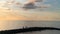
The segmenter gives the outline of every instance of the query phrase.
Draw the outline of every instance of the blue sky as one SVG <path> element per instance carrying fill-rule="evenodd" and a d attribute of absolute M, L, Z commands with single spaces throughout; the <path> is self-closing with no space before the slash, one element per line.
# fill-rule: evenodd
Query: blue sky
<path fill-rule="evenodd" d="M 35 12 L 35 9 L 31 11 L 30 10 L 25 13 L 24 11 L 21 12 L 20 10 L 20 4 L 19 7 L 18 6 L 15 6 L 16 4 L 11 4 L 14 5 L 14 6 L 11 7 L 9 4 L 8 6 L 7 5 L 4 5 L 4 6 L 7 6 L 8 8 L 12 8 L 12 10 L 15 9 L 17 7 L 19 8 L 19 11 L 18 11 L 15 14 L 17 13 L 17 15 L 20 15 L 20 14 L 26 16 L 29 18 L 31 17 L 31 19 L 35 19 L 36 16 L 38 16 L 39 18 L 36 18 L 36 19 L 43 19 L 44 20 L 44 19 L 48 19 L 49 20 L 49 19 L 57 19 L 58 20 L 60 19 L 60 0 L 45 0 L 42 5 L 44 7 L 44 4 L 45 6 L 52 5 L 51 6 L 45 9 L 45 8 L 43 8 L 43 10 L 42 11 L 40 11 L 40 8 L 37 9 L 37 11 Z M 16 0 L 16 1 L 24 3 L 25 1 L 22 0 Z M 4 1 L 6 1 L 6 0 L 0 0 L 0 4 L 1 2 L 3 3 Z M 6 7 L 3 7 L 3 8 L 6 8 Z M 20 16 L 17 16 L 17 17 L 20 17 Z M 34 17 L 33 15 L 35 15 Z M 31 14 L 34 13 L 34 14 Z M 32 12 L 30 13 L 30 12 Z M 56 13 L 56 12 L 58 12 Z M 32 15 L 30 16 L 30 15 Z M 16 18 L 14 17 L 14 18 Z M 3 2 L 2 2 L 3 1 Z M 9 7 L 8 6 L 9 6 Z M 13 8 L 12 8 L 13 7 Z M 39 12 L 38 12 L 39 11 Z M 4 13 L 5 14 L 5 13 Z M 7 13 L 6 13 L 7 14 Z M 32 16 L 32 17 L 31 16 Z M 48 18 L 47 18 L 48 17 Z"/>
<path fill-rule="evenodd" d="M 46 10 L 48 10 L 48 11 L 60 11 L 60 0 L 46 0 L 46 1 L 44 1 L 44 4 L 50 4 L 51 6 L 50 8 L 48 8 Z M 22 0 L 22 2 L 25 2 Z M 21 1 L 21 0 L 20 0 Z"/>
<path fill-rule="evenodd" d="M 44 4 L 50 4 L 51 5 L 51 7 L 46 9 L 46 10 L 49 10 L 49 11 L 60 11 L 60 0 L 47 0 L 44 2 Z M 19 1 L 22 2 L 22 3 L 25 2 L 25 0 L 23 1 L 23 0 L 18 0 Z M 0 0 L 0 3 L 1 1 L 6 1 L 6 0 Z M 16 0 L 17 1 L 17 0 Z"/>
<path fill-rule="evenodd" d="M 46 0 L 48 1 L 43 3 L 48 4 L 52 5 L 50 6 L 52 7 L 48 9 L 51 10 L 55 11 L 60 10 L 60 0 Z"/>

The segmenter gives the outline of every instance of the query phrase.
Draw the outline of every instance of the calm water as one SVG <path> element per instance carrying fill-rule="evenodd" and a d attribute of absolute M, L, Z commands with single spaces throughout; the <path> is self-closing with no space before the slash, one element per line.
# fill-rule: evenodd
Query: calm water
<path fill-rule="evenodd" d="M 60 21 L 0 21 L 0 30 L 5 30 L 16 29 L 23 28 L 23 26 L 26 27 L 53 27 L 60 28 Z M 21 33 L 17 33 L 20 34 L 60 34 L 60 31 L 54 30 L 47 30 L 45 31 L 39 31 L 33 32 Z"/>
<path fill-rule="evenodd" d="M 18 21 L 0 21 L 0 30 L 6 30 L 7 28 L 7 30 L 11 29 L 15 29 L 25 27 L 55 27 L 60 28 L 60 21 L 22 21 L 16 20 Z"/>
<path fill-rule="evenodd" d="M 26 26 L 28 26 L 35 27 L 33 26 L 40 27 L 56 27 L 60 28 L 60 21 L 27 21 L 24 23 L 28 25 Z M 54 30 L 46 30 L 44 31 L 39 31 L 33 32 L 21 33 L 17 33 L 20 34 L 60 34 L 60 31 Z"/>

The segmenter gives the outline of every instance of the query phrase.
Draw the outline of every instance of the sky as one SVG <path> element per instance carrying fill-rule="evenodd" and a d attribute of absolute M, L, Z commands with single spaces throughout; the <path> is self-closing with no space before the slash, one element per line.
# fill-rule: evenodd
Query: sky
<path fill-rule="evenodd" d="M 44 10 L 48 10 L 47 9 L 51 11 L 51 10 L 54 11 L 60 10 L 60 0 L 44 0 L 43 3 L 44 4 L 52 6 L 51 7 Z M 24 3 L 28 1 L 26 0 L 16 0 L 14 1 L 20 2 L 24 4 Z M 4 2 L 8 0 L 0 0 L 0 2 Z"/>
<path fill-rule="evenodd" d="M 55 10 L 53 11 L 60 10 L 60 0 L 46 0 L 48 1 L 44 3 L 47 4 L 48 4 L 52 5 L 50 9 L 51 10 Z"/>
<path fill-rule="evenodd" d="M 18 11 L 16 12 L 16 10 L 15 11 L 18 16 L 20 13 L 21 15 L 25 16 L 24 18 L 26 17 L 26 18 L 29 18 L 30 19 L 31 18 L 31 19 L 58 19 L 59 20 L 60 19 L 60 0 L 43 0 L 43 2 L 40 2 L 40 6 L 44 7 L 44 6 L 49 8 L 37 8 L 38 9 L 28 10 L 27 12 L 24 13 L 23 11 L 22 12 L 21 11 L 20 12 Z M 18 8 L 19 10 L 21 9 L 19 9 L 20 8 L 20 6 L 17 6 L 13 4 L 12 5 L 5 5 L 5 4 L 3 4 L 2 5 L 0 4 L 0 7 L 6 6 L 7 7 L 9 6 L 9 8 L 11 8 L 11 9 L 17 9 Z M 15 2 L 20 2 L 21 4 L 25 4 L 27 2 L 30 2 L 26 0 L 15 0 Z M 11 0 L 0 0 L 0 3 L 5 3 L 6 1 L 11 1 Z M 35 17 L 35 16 L 38 16 L 38 18 Z M 33 1 L 33 0 L 30 0 L 30 1 Z M 3 12 L 4 14 L 7 14 Z M 18 19 L 21 19 L 17 17 Z M 38 5 L 37 3 L 36 5 Z M 28 11 L 30 11 L 29 13 Z M 34 14 L 32 14 L 33 12 Z M 35 11 L 35 10 L 37 10 Z M 36 15 L 34 16 L 34 15 Z M 31 16 L 33 16 L 31 17 Z M 10 7 L 11 6 L 11 7 Z M 2 10 L 1 10 L 2 11 Z M 34 13 L 35 12 L 35 13 Z M 32 15 L 31 15 L 32 14 Z M 13 15 L 12 15 L 13 16 Z M 15 16 L 14 16 L 15 17 Z M 27 16 L 27 17 L 26 16 Z"/>
<path fill-rule="evenodd" d="M 55 11 L 59 10 L 60 12 L 60 0 L 45 0 L 41 3 L 48 5 L 52 6 L 51 7 L 44 10 L 48 11 L 47 10 L 51 11 Z M 20 0 L 21 3 L 22 1 L 22 3 L 26 1 Z"/>

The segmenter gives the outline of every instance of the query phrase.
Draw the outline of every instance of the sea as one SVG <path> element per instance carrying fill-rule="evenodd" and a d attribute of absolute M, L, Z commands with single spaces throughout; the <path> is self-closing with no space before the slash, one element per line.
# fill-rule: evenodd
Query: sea
<path fill-rule="evenodd" d="M 60 21 L 29 21 L 27 22 L 26 22 L 28 26 L 35 27 L 53 27 L 60 28 Z M 19 34 L 60 34 L 60 31 L 54 30 L 46 30 L 44 31 L 38 31 L 32 32 L 20 33 L 16 33 Z"/>
<path fill-rule="evenodd" d="M 26 21 L 17 20 L 13 21 L 2 21 L 4 22 L 0 21 L 0 31 L 5 30 L 18 29 L 25 27 L 28 27 L 26 28 L 31 27 L 51 27 L 60 28 L 60 21 L 32 21 L 34 20 L 30 21 Z M 32 32 L 20 33 L 15 33 L 18 34 L 60 34 L 60 31 L 56 30 L 46 30 L 44 31 L 38 31 Z"/>

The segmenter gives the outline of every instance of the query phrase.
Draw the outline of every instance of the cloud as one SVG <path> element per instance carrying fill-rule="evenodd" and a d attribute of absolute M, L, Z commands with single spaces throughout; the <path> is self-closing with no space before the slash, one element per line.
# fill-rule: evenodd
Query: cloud
<path fill-rule="evenodd" d="M 47 0 L 43 0 L 40 2 L 36 2 L 35 5 L 40 7 L 41 8 L 47 8 L 51 7 L 51 4 L 45 4 L 44 2 L 48 1 Z"/>
<path fill-rule="evenodd" d="M 48 8 L 52 6 L 49 4 L 44 4 L 39 6 L 42 8 Z"/>
<path fill-rule="evenodd" d="M 0 1 L 0 7 L 3 7 L 4 6 L 6 2 L 4 1 Z"/>
<path fill-rule="evenodd" d="M 36 2 L 42 2 L 44 0 L 36 0 Z"/>

